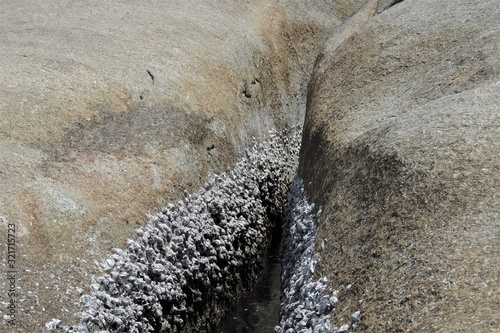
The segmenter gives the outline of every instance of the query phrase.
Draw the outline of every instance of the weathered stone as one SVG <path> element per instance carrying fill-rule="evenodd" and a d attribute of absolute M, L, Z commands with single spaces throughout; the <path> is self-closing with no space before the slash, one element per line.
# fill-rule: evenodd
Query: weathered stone
<path fill-rule="evenodd" d="M 282 211 L 288 191 L 288 185 L 296 165 L 301 133 L 296 131 L 292 141 L 282 139 L 287 136 L 271 133 L 271 142 L 263 142 L 250 151 L 236 165 L 231 173 L 212 177 L 207 188 L 188 196 L 176 206 L 165 208 L 161 214 L 151 216 L 146 226 L 137 230 L 138 239 L 129 242 L 128 252 L 119 251 L 101 264 L 104 270 L 109 273 L 96 279 L 89 295 L 84 295 L 79 299 L 84 306 L 80 315 L 81 321 L 75 325 L 68 325 L 53 321 L 45 324 L 52 329 L 58 323 L 64 332 L 84 333 L 98 329 L 113 332 L 127 332 L 136 330 L 144 333 L 161 331 L 163 326 L 165 332 L 210 332 L 233 303 L 252 282 L 256 280 L 271 236 L 272 222 L 270 211 Z M 257 189 L 253 196 L 239 201 L 235 200 L 237 187 L 251 184 Z M 217 197 L 216 202 L 201 200 L 207 197 Z M 165 328 L 173 322 L 177 328 L 173 330 Z M 176 257 L 169 255 L 173 251 Z"/>
<path fill-rule="evenodd" d="M 15 223 L 17 240 L 18 302 L 17 330 L 32 332 L 54 317 L 71 320 L 82 290 L 88 292 L 92 274 L 98 273 L 93 261 L 105 258 L 113 247 L 123 247 L 127 238 L 134 237 L 134 229 L 144 224 L 146 211 L 157 212 L 163 205 L 199 188 L 209 172 L 220 172 L 233 164 L 253 137 L 261 141 L 273 127 L 284 128 L 303 120 L 307 82 L 315 59 L 328 32 L 358 9 L 362 1 L 264 1 L 124 1 L 81 0 L 19 1 L 4 0 L 0 6 L 0 230 L 5 235 L 8 224 Z M 5 296 L 6 280 L 1 280 L 1 293 Z M 0 270 L 5 271 L 6 263 L 2 261 Z"/>
<path fill-rule="evenodd" d="M 500 9 L 496 1 L 441 1 L 421 0 L 400 2 L 375 16 L 361 29 L 324 55 L 318 63 L 311 81 L 299 168 L 310 200 L 324 210 L 319 225 L 317 250 L 322 258 L 316 270 L 317 276 L 329 276 L 331 287 L 340 289 L 337 311 L 332 313 L 333 326 L 350 325 L 352 314 L 360 311 L 356 330 L 370 332 L 445 332 L 495 331 L 499 329 L 500 251 L 500 198 L 498 190 L 500 182 Z"/>
<path fill-rule="evenodd" d="M 9 224 L 16 224 L 16 288 L 17 313 L 15 331 L 32 332 L 47 322 L 50 328 L 72 319 L 81 295 L 90 292 L 110 303 L 121 282 L 125 293 L 150 286 L 149 276 L 133 276 L 146 267 L 129 265 L 124 258 L 146 260 L 155 253 L 142 251 L 133 240 L 109 258 L 110 249 L 124 245 L 138 225 L 143 225 L 146 210 L 155 211 L 204 185 L 208 172 L 220 172 L 235 163 L 253 137 L 260 142 L 272 127 L 285 128 L 303 120 L 306 94 L 308 101 L 300 169 L 311 204 L 323 208 L 316 249 L 322 256 L 317 265 L 304 266 L 304 276 L 328 277 L 330 286 L 341 291 L 330 296 L 334 331 L 494 331 L 499 329 L 500 213 L 499 182 L 500 176 L 500 10 L 495 0 L 428 0 L 244 1 L 111 1 L 83 0 L 19 1 L 4 0 L 0 6 L 0 229 L 5 236 Z M 181 206 L 179 225 L 187 231 L 170 239 L 155 239 L 154 233 L 172 234 L 169 225 L 138 236 L 152 247 L 169 242 L 172 247 L 150 274 L 163 284 L 174 281 L 162 268 L 162 264 L 176 271 L 193 265 L 194 242 L 201 245 L 199 235 L 189 231 L 196 222 L 188 218 L 199 203 L 196 198 L 163 209 L 163 215 Z M 310 326 L 312 313 L 291 308 L 328 311 L 323 281 L 292 303 L 286 325 Z M 240 224 L 226 224 L 219 195 L 207 198 L 211 216 L 229 230 L 221 232 L 221 242 L 227 241 Z M 216 243 L 206 252 L 230 263 L 257 251 L 251 243 L 238 250 L 222 248 Z M 254 186 L 235 189 L 229 181 L 221 192 L 249 211 L 244 203 L 259 190 Z M 165 331 L 184 325 L 182 306 L 171 310 L 171 322 L 160 323 Z M 119 309 L 87 320 L 124 326 Z M 123 304 L 139 317 L 146 307 L 123 300 Z M 325 318 L 313 331 L 331 331 Z M 109 257 L 102 274 L 93 263 Z M 11 282 L 3 278 L 0 292 L 6 296 Z M 161 308 L 153 304 L 148 311 L 160 317 Z M 175 296 L 177 291 L 159 290 L 162 295 Z M 6 260 L 0 263 L 0 271 L 8 271 Z M 229 288 L 221 280 L 215 290 Z M 306 91 L 315 58 L 315 72 Z M 100 284 L 110 295 L 99 292 Z M 300 242 L 307 245 L 313 235 Z M 114 267 L 124 265 L 119 274 Z M 92 283 L 94 274 L 102 276 Z"/>

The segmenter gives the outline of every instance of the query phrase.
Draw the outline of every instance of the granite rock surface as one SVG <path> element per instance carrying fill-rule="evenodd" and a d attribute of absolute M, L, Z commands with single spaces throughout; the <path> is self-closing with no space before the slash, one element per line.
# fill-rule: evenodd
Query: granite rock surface
<path fill-rule="evenodd" d="M 251 142 L 264 140 L 271 128 L 286 128 L 301 122 L 304 116 L 306 87 L 316 57 L 329 31 L 361 7 L 362 1 L 236 1 L 159 1 L 33 0 L 20 2 L 7 0 L 0 3 L 0 232 L 6 236 L 8 224 L 15 224 L 16 245 L 17 331 L 34 332 L 51 318 L 72 319 L 81 293 L 89 292 L 91 278 L 102 273 L 94 263 L 106 258 L 114 247 L 124 248 L 127 238 L 134 238 L 136 228 L 145 224 L 147 212 L 156 213 L 166 204 L 200 188 L 212 172 L 219 173 L 232 166 Z M 1 280 L 2 296 L 9 290 L 8 281 Z M 6 271 L 7 260 L 1 260 L 1 271 Z"/>
<path fill-rule="evenodd" d="M 328 276 L 331 287 L 339 290 L 338 301 L 331 320 L 336 326 L 345 325 L 348 331 L 353 314 L 357 313 L 356 332 L 500 332 L 499 298 L 500 246 L 500 71 L 500 8 L 496 1 L 408 1 L 397 2 L 375 15 L 355 32 L 332 48 L 326 48 L 317 64 L 310 84 L 299 169 L 310 201 L 323 210 L 319 223 L 316 248 L 322 259 L 316 270 L 317 276 Z"/>
<path fill-rule="evenodd" d="M 92 294 L 91 279 L 104 274 L 96 263 L 108 258 L 113 248 L 125 248 L 127 238 L 135 238 L 135 229 L 146 224 L 145 212 L 159 213 L 162 207 L 200 189 L 211 172 L 219 173 L 232 167 L 251 142 L 265 141 L 271 128 L 283 129 L 305 123 L 298 171 L 308 198 L 307 207 L 321 208 L 314 250 L 314 277 L 307 271 L 308 280 L 321 282 L 321 291 L 332 296 L 321 307 L 321 314 L 330 315 L 331 324 L 320 327 L 338 332 L 499 332 L 500 210 L 500 8 L 495 0 L 368 0 L 354 0 L 192 1 L 3 0 L 0 9 L 0 232 L 7 237 L 9 226 L 15 225 L 15 254 L 16 326 L 7 326 L 7 300 L 2 299 L 0 331 L 7 327 L 7 332 L 41 332 L 43 325 L 54 317 L 72 323 L 81 295 Z M 8 271 L 7 248 L 2 248 L 1 272 Z M 11 282 L 2 278 L 0 292 L 7 296 Z M 295 314 L 291 326 L 302 324 Z"/>

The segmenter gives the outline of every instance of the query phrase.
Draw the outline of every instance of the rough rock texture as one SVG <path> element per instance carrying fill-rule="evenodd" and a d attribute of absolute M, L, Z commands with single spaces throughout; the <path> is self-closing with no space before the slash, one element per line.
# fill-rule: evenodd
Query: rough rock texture
<path fill-rule="evenodd" d="M 322 258 L 316 271 L 317 276 L 327 276 L 332 287 L 339 290 L 339 300 L 331 318 L 335 325 L 348 324 L 353 313 L 360 312 L 357 332 L 500 332 L 500 194 L 498 190 L 500 185 L 500 8 L 497 1 L 427 0 L 400 2 L 376 15 L 364 27 L 333 50 L 327 50 L 318 62 L 310 86 L 299 169 L 310 200 L 323 210 L 319 225 L 317 250 Z"/>
<path fill-rule="evenodd" d="M 307 85 L 315 58 L 316 66 L 309 88 L 300 170 L 310 202 L 324 209 L 319 224 L 317 251 L 322 255 L 316 270 L 317 278 L 327 276 L 331 288 L 340 290 L 332 325 L 340 332 L 351 330 L 378 332 L 478 332 L 499 331 L 500 203 L 498 188 L 500 179 L 500 8 L 495 0 L 366 0 L 343 0 L 201 1 L 81 0 L 20 1 L 5 0 L 0 3 L 0 233 L 6 239 L 8 225 L 15 224 L 15 283 L 1 279 L 0 329 L 10 332 L 37 332 L 54 316 L 70 322 L 81 294 L 87 292 L 92 276 L 101 273 L 93 261 L 105 258 L 113 247 L 122 247 L 135 228 L 144 223 L 143 214 L 202 186 L 209 172 L 218 172 L 234 164 L 252 137 L 263 141 L 271 127 L 284 128 L 302 120 Z M 16 325 L 7 327 L 6 305 L 9 286 L 15 285 Z M 2 248 L 1 272 L 8 270 L 6 247 Z M 329 34 L 322 56 L 316 57 Z"/>
<path fill-rule="evenodd" d="M 314 212 L 314 206 L 307 203 L 303 182 L 299 177 L 295 177 L 290 191 L 285 209 L 285 221 L 283 225 L 282 290 L 280 313 L 280 325 L 275 328 L 275 333 L 298 332 L 310 329 L 315 333 L 327 333 L 332 332 L 328 313 L 334 308 L 337 301 L 337 292 L 333 292 L 330 296 L 327 292 L 327 278 L 315 279 L 314 274 L 319 258 L 314 252 L 317 230 L 317 221 L 321 212 Z"/>
<path fill-rule="evenodd" d="M 5 0 L 0 3 L 0 200 L 0 233 L 6 236 L 8 224 L 16 224 L 16 278 L 17 322 L 14 331 L 33 332 L 51 318 L 71 319 L 81 292 L 87 292 L 91 276 L 99 272 L 93 261 L 105 258 L 113 247 L 122 247 L 128 237 L 134 237 L 134 229 L 143 224 L 147 210 L 155 212 L 167 202 L 181 198 L 184 189 L 192 192 L 204 183 L 209 172 L 219 172 L 234 163 L 252 137 L 262 140 L 272 127 L 282 128 L 303 120 L 306 86 L 313 63 L 328 32 L 361 7 L 363 1 L 256 1 L 119 1 L 78 0 L 20 1 Z M 6 260 L 3 247 L 0 271 L 6 271 Z M 0 283 L 2 297 L 9 287 L 3 278 Z M 2 299 L 1 319 L 5 325 L 4 306 L 9 300 Z"/>
<path fill-rule="evenodd" d="M 250 288 L 261 270 L 275 220 L 282 215 L 292 174 L 296 167 L 301 132 L 297 131 L 293 135 L 272 133 L 270 141 L 258 144 L 241 159 L 230 173 L 215 176 L 198 192 L 187 196 L 176 204 L 169 204 L 159 214 L 152 216 L 145 227 L 137 230 L 137 240 L 129 240 L 125 250 L 117 249 L 113 255 L 103 261 L 102 266 L 106 274 L 97 278 L 91 286 L 91 294 L 80 297 L 85 310 L 80 314 L 80 324 L 63 326 L 65 332 L 83 333 L 100 329 L 112 332 L 212 332 L 219 320 L 241 295 L 244 290 Z M 53 320 L 45 326 L 54 329 L 59 326 L 59 320 Z"/>

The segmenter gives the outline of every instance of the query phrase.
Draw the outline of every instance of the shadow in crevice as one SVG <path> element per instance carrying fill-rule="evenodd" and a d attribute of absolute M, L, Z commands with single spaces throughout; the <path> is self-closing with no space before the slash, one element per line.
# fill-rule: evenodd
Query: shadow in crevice
<path fill-rule="evenodd" d="M 226 316 L 222 318 L 221 322 L 214 331 L 214 333 L 264 333 L 274 332 L 274 327 L 279 324 L 279 315 L 281 291 L 281 223 L 278 223 L 273 229 L 273 233 L 270 246 L 269 246 L 263 269 L 254 287 L 239 300 L 232 310 Z"/>
<path fill-rule="evenodd" d="M 377 14 L 379 14 L 400 3 L 404 1 L 405 0 L 391 0 L 393 1 L 389 1 L 381 2 L 381 5 L 379 5 L 379 10 L 378 8 Z"/>

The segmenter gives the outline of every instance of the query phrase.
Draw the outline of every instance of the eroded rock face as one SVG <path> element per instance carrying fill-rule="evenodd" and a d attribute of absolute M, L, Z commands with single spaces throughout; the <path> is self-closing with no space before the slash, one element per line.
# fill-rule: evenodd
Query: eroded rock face
<path fill-rule="evenodd" d="M 252 137 L 262 141 L 272 127 L 283 128 L 302 121 L 307 82 L 314 61 L 328 31 L 359 8 L 362 1 L 340 1 L 332 5 L 330 1 L 195 1 L 50 1 L 2 1 L 0 8 L 0 208 L 1 232 L 6 234 L 7 224 L 16 224 L 19 299 L 16 330 L 31 332 L 52 318 L 71 319 L 81 292 L 87 291 L 92 274 L 99 274 L 93 261 L 104 259 L 113 247 L 122 247 L 138 226 L 144 224 L 146 211 L 157 212 L 166 202 L 175 201 L 185 190 L 192 192 L 204 183 L 209 172 L 220 172 L 235 162 Z M 2 290 L 9 286 L 2 280 Z"/>
<path fill-rule="evenodd" d="M 319 225 L 317 249 L 322 257 L 316 272 L 318 276 L 328 276 L 332 287 L 340 290 L 336 311 L 332 313 L 333 326 L 349 324 L 352 314 L 361 310 L 357 329 L 368 332 L 442 332 L 495 331 L 500 329 L 500 318 L 498 312 L 500 283 L 497 276 L 500 269 L 500 197 L 498 192 L 500 176 L 500 9 L 495 1 L 422 1 L 402 1 L 373 17 L 359 32 L 322 56 L 311 80 L 299 169 L 310 200 L 323 210 Z"/>
<path fill-rule="evenodd" d="M 234 301 L 241 297 L 243 291 L 252 286 L 264 264 L 264 258 L 275 222 L 270 218 L 281 216 L 289 187 L 291 175 L 296 166 L 300 137 L 300 131 L 290 135 L 286 133 L 271 133 L 271 140 L 254 146 L 235 166 L 229 174 L 217 175 L 206 184 L 204 188 L 176 203 L 167 205 L 158 215 L 151 216 L 146 226 L 137 230 L 137 240 L 129 240 L 125 250 L 116 249 L 114 254 L 102 262 L 102 268 L 106 273 L 96 279 L 92 285 L 90 294 L 82 296 L 80 300 L 84 306 L 79 316 L 81 320 L 77 325 L 62 325 L 63 331 L 67 333 L 85 333 L 99 330 L 113 332 L 211 332 L 224 314 L 234 306 Z M 57 319 L 47 324 L 48 329 L 56 325 Z"/>

